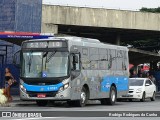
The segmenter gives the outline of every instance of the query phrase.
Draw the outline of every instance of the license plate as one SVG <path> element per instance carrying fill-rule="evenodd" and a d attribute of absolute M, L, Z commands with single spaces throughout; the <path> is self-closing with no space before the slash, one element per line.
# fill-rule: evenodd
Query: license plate
<path fill-rule="evenodd" d="M 46 96 L 46 94 L 37 94 L 37 97 L 40 98 L 45 98 Z"/>

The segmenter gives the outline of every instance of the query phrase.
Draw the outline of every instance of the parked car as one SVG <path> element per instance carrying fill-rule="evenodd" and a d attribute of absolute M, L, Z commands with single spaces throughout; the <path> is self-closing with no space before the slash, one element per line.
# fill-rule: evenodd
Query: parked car
<path fill-rule="evenodd" d="M 152 100 L 150 101 L 155 101 L 156 86 L 155 85 L 149 78 L 130 78 L 129 81 L 129 93 L 126 95 L 122 95 L 122 98 L 129 99 L 131 102 L 133 98 L 134 99 L 140 99 L 141 102 L 144 102 L 146 98 L 150 98 Z"/>

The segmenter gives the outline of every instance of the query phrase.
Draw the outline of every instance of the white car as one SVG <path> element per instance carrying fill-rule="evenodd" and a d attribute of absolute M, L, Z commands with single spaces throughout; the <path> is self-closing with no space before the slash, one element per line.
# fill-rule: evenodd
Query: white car
<path fill-rule="evenodd" d="M 155 85 L 149 78 L 130 78 L 129 81 L 129 93 L 126 95 L 122 95 L 122 98 L 125 98 L 130 100 L 131 102 L 133 98 L 134 99 L 140 99 L 141 102 L 144 102 L 146 98 L 150 98 L 152 100 L 150 101 L 155 101 L 156 86 Z"/>

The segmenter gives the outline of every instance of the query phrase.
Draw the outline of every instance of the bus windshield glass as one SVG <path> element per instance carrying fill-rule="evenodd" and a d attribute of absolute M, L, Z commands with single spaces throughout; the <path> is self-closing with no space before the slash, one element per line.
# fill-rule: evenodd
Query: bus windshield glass
<path fill-rule="evenodd" d="M 25 52 L 23 53 L 22 66 L 22 77 L 29 78 L 33 78 L 50 77 L 63 77 L 68 75 L 68 52 L 61 52 L 57 51 L 49 52 L 35 52 L 29 51 L 31 52 Z"/>

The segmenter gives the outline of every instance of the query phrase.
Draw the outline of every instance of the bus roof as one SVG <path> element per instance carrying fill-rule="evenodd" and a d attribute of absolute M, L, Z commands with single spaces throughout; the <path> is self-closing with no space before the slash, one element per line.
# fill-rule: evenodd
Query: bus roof
<path fill-rule="evenodd" d="M 91 46 L 96 46 L 97 48 L 97 45 L 102 47 L 106 45 L 108 45 L 108 47 L 113 48 L 117 47 L 124 50 L 128 51 L 128 48 L 124 46 L 112 45 L 112 44 L 100 42 L 98 39 L 85 38 L 81 37 L 70 37 L 66 36 L 68 37 L 50 37 L 47 39 L 38 39 L 38 41 L 45 41 L 49 40 L 47 41 L 58 40 L 67 40 L 73 43 L 80 43 L 78 44 L 79 46 L 81 42 L 82 43 L 88 44 L 88 46 L 93 47 Z M 37 41 L 37 39 L 28 40 L 31 42 L 32 41 Z M 23 41 L 26 42 L 28 41 Z"/>

